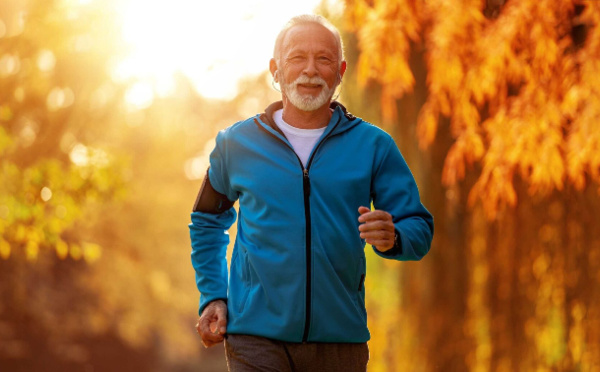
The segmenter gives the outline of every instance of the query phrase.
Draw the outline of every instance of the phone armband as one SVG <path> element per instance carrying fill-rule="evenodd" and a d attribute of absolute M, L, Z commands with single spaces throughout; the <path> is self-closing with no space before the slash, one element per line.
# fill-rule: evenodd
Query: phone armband
<path fill-rule="evenodd" d="M 193 212 L 201 212 L 215 214 L 219 214 L 224 212 L 232 207 L 234 203 L 229 200 L 227 196 L 216 191 L 212 186 L 207 171 L 193 208 Z"/>

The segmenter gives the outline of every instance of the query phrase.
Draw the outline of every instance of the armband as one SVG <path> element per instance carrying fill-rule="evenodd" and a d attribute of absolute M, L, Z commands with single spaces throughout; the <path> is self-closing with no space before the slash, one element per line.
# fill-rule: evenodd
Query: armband
<path fill-rule="evenodd" d="M 224 212 L 232 207 L 234 203 L 229 200 L 227 196 L 216 191 L 212 186 L 207 171 L 193 208 L 193 212 L 201 212 L 213 214 L 219 214 Z"/>

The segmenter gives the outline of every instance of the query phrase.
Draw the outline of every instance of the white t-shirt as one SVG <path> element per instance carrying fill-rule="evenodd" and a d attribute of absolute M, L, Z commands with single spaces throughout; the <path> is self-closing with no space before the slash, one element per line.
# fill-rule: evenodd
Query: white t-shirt
<path fill-rule="evenodd" d="M 278 127 L 281 129 L 292 146 L 294 150 L 302 162 L 302 164 L 306 167 L 308 159 L 312 150 L 321 136 L 325 132 L 326 127 L 314 129 L 303 129 L 291 126 L 284 121 L 282 117 L 283 113 L 283 108 L 273 113 L 273 118 Z"/>

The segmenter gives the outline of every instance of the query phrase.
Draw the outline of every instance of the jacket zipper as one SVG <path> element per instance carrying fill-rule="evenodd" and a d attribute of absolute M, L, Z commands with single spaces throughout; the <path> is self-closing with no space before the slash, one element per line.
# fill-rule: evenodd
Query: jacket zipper
<path fill-rule="evenodd" d="M 304 331 L 303 333 L 302 342 L 307 342 L 310 325 L 311 305 L 312 279 L 311 238 L 312 234 L 311 229 L 310 202 L 310 181 L 308 168 L 308 164 L 306 168 L 303 167 L 303 180 L 304 202 L 305 215 L 306 235 L 305 241 L 306 267 L 306 278 L 305 319 Z M 300 163 L 302 165 L 301 160 Z"/>
<path fill-rule="evenodd" d="M 312 272 L 312 254 L 311 249 L 312 243 L 311 239 L 312 235 L 311 228 L 310 205 L 309 199 L 310 193 L 310 185 L 309 170 L 313 159 L 319 148 L 331 135 L 337 126 L 341 121 L 341 117 L 340 117 L 328 135 L 321 140 L 314 148 L 305 168 L 298 156 L 297 156 L 301 166 L 303 167 L 303 178 L 304 198 L 306 233 L 306 272 L 307 276 L 306 283 L 306 299 L 305 324 L 302 342 L 307 342 L 310 327 L 311 315 Z"/>
<path fill-rule="evenodd" d="M 337 126 L 341 121 L 342 117 L 340 117 L 327 136 L 322 139 L 314 148 L 306 166 L 304 166 L 301 160 L 291 145 L 285 144 L 293 150 L 303 171 L 303 189 L 305 214 L 306 236 L 305 240 L 306 268 L 306 287 L 305 310 L 305 322 L 302 340 L 303 343 L 307 342 L 310 328 L 311 314 L 312 275 L 312 256 L 311 248 L 312 244 L 311 237 L 311 225 L 310 202 L 309 198 L 310 194 L 310 183 L 309 170 L 314 156 L 321 145 L 323 143 L 329 138 Z M 284 143 L 285 142 L 265 129 L 257 122 L 258 126 L 264 130 L 273 137 Z"/>

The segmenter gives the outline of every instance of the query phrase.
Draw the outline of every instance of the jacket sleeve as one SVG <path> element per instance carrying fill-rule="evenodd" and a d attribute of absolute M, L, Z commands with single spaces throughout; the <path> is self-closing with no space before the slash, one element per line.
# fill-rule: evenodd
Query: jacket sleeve
<path fill-rule="evenodd" d="M 372 197 L 375 208 L 386 211 L 392 215 L 396 231 L 396 245 L 390 250 L 386 252 L 374 251 L 381 257 L 404 261 L 409 260 L 419 260 L 429 251 L 434 231 L 433 217 L 422 204 L 417 186 L 413 176 L 409 168 L 392 138 L 390 136 L 388 145 L 375 171 L 372 187 Z"/>
<path fill-rule="evenodd" d="M 224 200 L 229 200 L 223 189 L 225 187 L 223 181 L 227 180 L 224 162 L 217 144 L 210 157 L 210 167 L 205 182 L 209 187 L 203 184 L 191 216 L 191 222 L 189 226 L 192 250 L 191 259 L 195 274 L 197 287 L 201 294 L 199 308 L 199 314 L 201 314 L 205 306 L 212 301 L 220 299 L 227 300 L 228 274 L 226 255 L 226 250 L 229 243 L 229 237 L 228 230 L 236 219 L 236 211 L 232 206 L 234 202 L 228 203 L 225 210 L 209 208 L 215 203 L 207 202 L 207 198 L 220 198 Z M 220 206 L 224 203 L 216 203 Z M 202 198 L 203 202 L 199 203 Z"/>
<path fill-rule="evenodd" d="M 214 214 L 197 211 L 191 214 L 192 221 L 189 225 L 192 249 L 191 258 L 195 274 L 197 287 L 201 294 L 199 308 L 199 315 L 206 305 L 212 301 L 219 299 L 227 300 L 227 280 L 228 274 L 226 256 L 226 251 L 229 240 L 228 229 L 236 219 L 236 213 L 234 207 L 230 209 L 220 214 Z"/>

